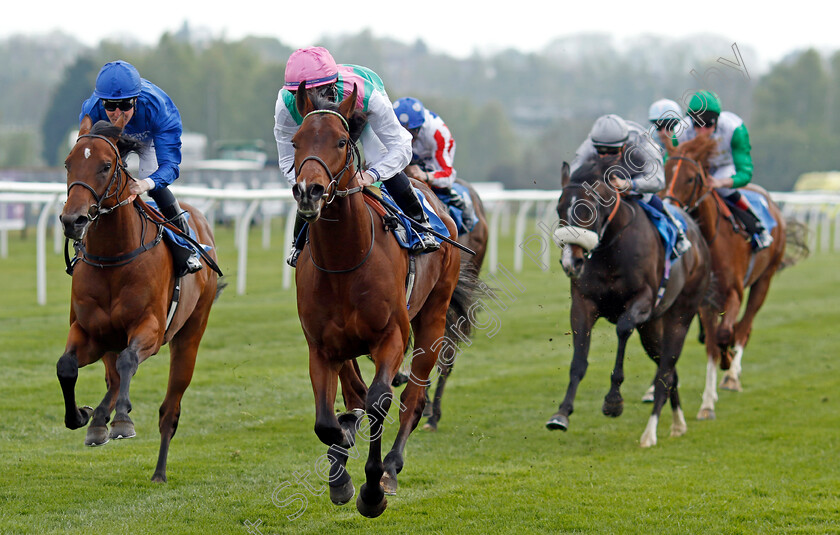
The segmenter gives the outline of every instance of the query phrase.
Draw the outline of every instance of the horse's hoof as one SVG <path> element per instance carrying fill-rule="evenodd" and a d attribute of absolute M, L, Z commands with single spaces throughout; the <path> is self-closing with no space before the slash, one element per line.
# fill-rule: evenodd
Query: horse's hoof
<path fill-rule="evenodd" d="M 642 436 L 640 442 L 640 446 L 643 448 L 648 448 L 656 445 L 657 439 L 655 433 L 649 433 L 645 432 Z"/>
<path fill-rule="evenodd" d="M 121 421 L 117 422 L 113 422 L 110 434 L 110 438 L 115 439 L 121 439 L 132 438 L 136 436 L 134 425 L 132 421 Z"/>
<path fill-rule="evenodd" d="M 430 420 L 424 424 L 423 429 L 423 430 L 431 432 L 436 432 L 437 430 L 437 423 Z"/>
<path fill-rule="evenodd" d="M 87 430 L 85 441 L 85 446 L 100 446 L 106 444 L 110 439 L 107 426 L 90 426 Z"/>
<path fill-rule="evenodd" d="M 409 381 L 409 377 L 404 373 L 398 372 L 394 377 L 392 381 L 392 387 L 397 387 L 401 386 Z"/>
<path fill-rule="evenodd" d="M 75 415 L 65 415 L 65 426 L 70 430 L 78 429 L 87 425 L 94 411 L 93 407 L 88 406 L 78 407 Z"/>
<path fill-rule="evenodd" d="M 422 414 L 422 417 L 427 419 L 432 417 L 433 415 L 433 408 L 430 403 L 427 403 L 424 407 Z"/>
<path fill-rule="evenodd" d="M 653 403 L 654 401 L 655 396 L 654 392 L 654 388 L 652 385 L 645 393 L 640 400 L 644 403 Z"/>
<path fill-rule="evenodd" d="M 386 495 L 391 495 L 393 496 L 397 494 L 398 480 L 394 477 L 392 477 L 387 471 L 384 472 L 380 482 L 380 485 Z"/>
<path fill-rule="evenodd" d="M 697 415 L 697 420 L 714 420 L 716 416 L 713 409 L 703 409 L 701 408 Z"/>
<path fill-rule="evenodd" d="M 336 505 L 343 505 L 349 502 L 355 494 L 355 489 L 352 480 L 348 479 L 344 484 L 336 487 L 332 486 L 329 487 L 330 491 L 330 500 Z"/>
<path fill-rule="evenodd" d="M 550 430 L 556 430 L 567 431 L 569 424 L 568 416 L 559 413 L 555 413 L 546 423 L 546 427 Z"/>
<path fill-rule="evenodd" d="M 360 491 L 356 501 L 356 505 L 359 512 L 364 516 L 370 518 L 375 518 L 381 515 L 387 507 L 387 500 L 380 487 L 379 492 L 383 494 L 380 501 L 374 505 L 370 505 L 364 501 L 363 497 L 366 494 L 367 482 L 360 487 Z"/>
<path fill-rule="evenodd" d="M 670 437 L 674 438 L 679 437 L 685 435 L 687 431 L 687 427 L 678 425 L 672 425 L 670 431 Z"/>
<path fill-rule="evenodd" d="M 605 400 L 602 407 L 602 411 L 605 416 L 614 417 L 620 416 L 623 412 L 623 400 L 616 402 L 612 402 Z"/>
<path fill-rule="evenodd" d="M 152 475 L 151 481 L 157 483 L 166 483 L 167 481 L 166 475 L 163 473 L 160 474 L 156 472 L 156 473 Z"/>
<path fill-rule="evenodd" d="M 731 376 L 725 374 L 719 386 L 720 389 L 738 392 L 742 392 L 742 387 L 739 379 L 731 377 Z"/>

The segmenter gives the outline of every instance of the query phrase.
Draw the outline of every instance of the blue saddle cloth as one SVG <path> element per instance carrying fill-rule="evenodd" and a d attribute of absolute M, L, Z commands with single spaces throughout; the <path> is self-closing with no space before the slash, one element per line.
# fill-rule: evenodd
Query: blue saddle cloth
<path fill-rule="evenodd" d="M 400 226 L 392 230 L 401 247 L 408 249 L 420 242 L 417 231 L 411 226 L 409 217 L 405 215 L 387 191 L 385 183 L 381 189 L 382 195 L 381 202 L 397 212 L 400 220 Z M 450 237 L 449 230 L 431 206 L 421 191 L 415 189 L 415 192 L 421 200 L 421 204 L 430 222 L 432 229 L 446 237 Z M 443 241 L 435 235 L 435 238 L 439 243 Z"/>
<path fill-rule="evenodd" d="M 663 213 L 649 205 L 647 202 L 641 201 L 638 203 L 647 214 L 649 218 L 658 231 L 662 239 L 665 250 L 673 252 L 679 232 L 672 222 Z M 682 215 L 677 209 L 672 206 L 665 204 L 666 209 L 672 214 L 679 224 L 684 233 L 686 229 L 686 222 Z"/>
<path fill-rule="evenodd" d="M 438 198 L 447 206 L 449 214 L 452 217 L 456 224 L 459 236 L 471 232 L 477 223 L 478 217 L 474 218 L 473 225 L 469 228 L 465 227 L 462 216 L 462 210 L 454 206 L 449 204 L 451 198 L 448 194 L 434 190 Z M 455 181 L 450 187 L 463 197 L 465 202 L 469 205 L 473 202 L 468 189 Z"/>
<path fill-rule="evenodd" d="M 739 189 L 738 191 L 744 196 L 751 206 L 754 212 L 764 227 L 769 232 L 773 230 L 777 225 L 776 221 L 770 211 L 769 206 L 765 197 L 759 193 L 748 189 Z"/>

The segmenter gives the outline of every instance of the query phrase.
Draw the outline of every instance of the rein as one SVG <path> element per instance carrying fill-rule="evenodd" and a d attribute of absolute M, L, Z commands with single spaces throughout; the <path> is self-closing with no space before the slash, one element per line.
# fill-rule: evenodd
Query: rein
<path fill-rule="evenodd" d="M 707 182 L 706 174 L 702 166 L 696 161 L 690 158 L 681 156 L 673 156 L 668 159 L 677 160 L 677 164 L 673 176 L 671 183 L 666 193 L 665 198 L 676 202 L 678 206 L 689 212 L 696 210 L 705 198 L 712 192 L 712 188 L 708 188 L 695 202 L 690 204 L 690 201 Z M 685 204 L 679 199 L 674 196 L 674 189 L 681 166 L 684 161 L 690 162 L 699 170 L 692 180 L 695 184 Z M 699 177 L 699 182 L 695 181 Z"/>
<path fill-rule="evenodd" d="M 116 156 L 117 161 L 117 165 L 112 174 L 105 191 L 101 197 L 89 184 L 79 181 L 75 181 L 68 185 L 67 192 L 68 196 L 73 186 L 81 186 L 90 191 L 96 201 L 96 205 L 91 205 L 86 216 L 90 222 L 94 222 L 101 215 L 105 215 L 131 202 L 131 196 L 111 207 L 102 207 L 102 203 L 107 199 L 114 196 L 118 197 L 124 190 L 127 184 L 127 179 L 120 188 L 122 172 L 130 178 L 127 168 L 121 157 L 117 148 L 111 140 L 104 136 L 93 134 L 85 134 L 78 137 L 77 141 L 83 138 L 94 138 L 104 140 L 113 150 Z M 115 187 L 113 193 L 109 193 L 113 184 Z M 96 208 L 92 215 L 92 208 Z"/>

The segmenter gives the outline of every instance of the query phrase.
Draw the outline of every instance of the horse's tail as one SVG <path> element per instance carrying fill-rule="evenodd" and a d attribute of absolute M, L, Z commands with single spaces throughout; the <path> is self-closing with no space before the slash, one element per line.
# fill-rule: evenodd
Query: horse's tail
<path fill-rule="evenodd" d="M 470 309 L 478 298 L 483 286 L 474 266 L 469 262 L 462 262 L 459 279 L 450 301 L 449 307 L 446 314 L 446 334 L 456 331 L 468 340 L 472 330 L 472 323 L 470 319 Z M 460 336 L 456 337 L 460 340 Z"/>
<path fill-rule="evenodd" d="M 809 230 L 806 224 L 791 217 L 786 219 L 786 233 L 785 237 L 786 241 L 784 257 L 777 271 L 780 271 L 795 264 L 809 256 L 810 250 L 808 244 L 808 236 Z"/>
<path fill-rule="evenodd" d="M 224 280 L 224 277 L 222 277 L 218 280 L 217 284 L 216 293 L 214 298 L 214 302 L 218 299 L 223 291 L 228 285 L 227 281 Z"/>

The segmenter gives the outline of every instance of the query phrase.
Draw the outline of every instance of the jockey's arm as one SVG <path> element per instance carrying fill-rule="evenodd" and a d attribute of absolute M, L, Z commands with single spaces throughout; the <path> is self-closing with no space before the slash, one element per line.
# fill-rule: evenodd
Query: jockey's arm
<path fill-rule="evenodd" d="M 282 96 L 278 96 L 277 102 L 275 108 L 275 117 L 274 134 L 277 145 L 278 153 L 278 161 L 279 167 L 290 185 L 295 185 L 295 174 L 294 163 L 295 151 L 291 141 L 299 127 L 285 107 Z"/>
<path fill-rule="evenodd" d="M 732 158 L 737 173 L 731 177 L 732 183 L 730 187 L 740 188 L 750 183 L 753 173 L 753 164 L 751 156 L 751 148 L 748 131 L 743 123 L 733 133 L 731 143 Z"/>
<path fill-rule="evenodd" d="M 156 131 L 153 137 L 153 141 L 158 167 L 148 178 L 154 182 L 154 187 L 165 187 L 173 183 L 179 176 L 179 166 L 181 162 L 182 130 L 182 125 L 179 112 L 170 112 L 156 118 Z"/>

